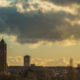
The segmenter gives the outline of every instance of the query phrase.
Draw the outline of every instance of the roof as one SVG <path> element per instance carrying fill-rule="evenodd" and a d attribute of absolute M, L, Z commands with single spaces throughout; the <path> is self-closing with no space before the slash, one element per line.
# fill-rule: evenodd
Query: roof
<path fill-rule="evenodd" d="M 25 55 L 24 57 L 31 57 L 29 55 Z"/>
<path fill-rule="evenodd" d="M 6 43 L 3 38 L 0 42 L 0 44 L 6 44 Z"/>

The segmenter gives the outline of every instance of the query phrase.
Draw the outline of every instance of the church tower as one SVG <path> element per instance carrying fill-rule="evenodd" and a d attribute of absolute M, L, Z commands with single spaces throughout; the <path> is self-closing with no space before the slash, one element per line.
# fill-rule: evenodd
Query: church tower
<path fill-rule="evenodd" d="M 7 70 L 7 45 L 4 40 L 3 38 L 0 42 L 0 72 L 6 72 Z"/>

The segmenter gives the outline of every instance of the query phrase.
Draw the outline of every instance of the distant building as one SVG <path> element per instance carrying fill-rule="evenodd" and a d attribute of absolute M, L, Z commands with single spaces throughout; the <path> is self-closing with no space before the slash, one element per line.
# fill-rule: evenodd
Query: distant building
<path fill-rule="evenodd" d="M 70 62 L 70 67 L 73 67 L 73 59 L 71 57 Z"/>
<path fill-rule="evenodd" d="M 18 74 L 22 73 L 27 70 L 31 67 L 30 64 L 30 57 L 31 56 L 27 55 L 25 56 L 24 57 L 24 66 L 8 66 L 8 72 L 13 73 L 11 74 L 20 73 Z"/>
<path fill-rule="evenodd" d="M 0 42 L 0 72 L 6 72 L 7 70 L 7 46 L 3 38 Z"/>
<path fill-rule="evenodd" d="M 28 55 L 24 56 L 24 66 L 25 66 L 29 67 L 30 65 L 30 57 L 31 56 Z"/>
<path fill-rule="evenodd" d="M 30 57 L 31 56 L 27 55 L 25 56 L 24 57 L 24 66 L 8 66 L 8 72 L 13 73 L 11 74 L 20 73 L 18 74 L 22 73 L 27 70 L 31 67 L 30 64 Z"/>

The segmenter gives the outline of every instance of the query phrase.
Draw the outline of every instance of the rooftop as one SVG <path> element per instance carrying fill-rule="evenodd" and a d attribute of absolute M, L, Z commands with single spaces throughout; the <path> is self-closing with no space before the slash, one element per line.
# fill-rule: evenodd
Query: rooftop
<path fill-rule="evenodd" d="M 5 40 L 3 38 L 0 42 L 0 44 L 6 44 Z"/>

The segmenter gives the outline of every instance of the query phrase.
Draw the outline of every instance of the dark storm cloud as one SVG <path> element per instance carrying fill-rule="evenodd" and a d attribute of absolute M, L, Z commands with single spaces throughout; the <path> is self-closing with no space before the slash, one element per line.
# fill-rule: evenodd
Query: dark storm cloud
<path fill-rule="evenodd" d="M 74 20 L 76 16 L 74 16 L 70 14 L 63 11 L 58 11 L 60 12 L 55 13 L 55 11 L 44 13 L 39 9 L 39 10 L 27 12 L 22 13 L 18 12 L 16 7 L 14 6 L 10 7 L 3 7 L 5 8 L 1 7 L 0 10 L 0 32 L 2 33 L 6 33 L 10 35 L 12 34 L 13 35 L 17 35 L 18 37 L 18 41 L 22 43 L 27 43 L 25 42 L 31 43 L 36 42 L 40 40 L 56 41 L 61 41 L 67 39 L 68 39 L 72 36 L 74 36 L 76 40 L 78 38 L 79 40 L 80 36 L 80 28 L 78 24 L 77 24 L 73 26 L 69 23 L 66 20 L 65 22 L 65 18 L 68 18 L 73 20 L 73 18 Z M 29 7 L 29 6 L 30 5 L 26 6 Z"/>
<path fill-rule="evenodd" d="M 65 5 L 63 6 L 74 4 L 80 4 L 80 0 L 44 0 L 47 1 L 52 2 L 59 5 Z"/>

